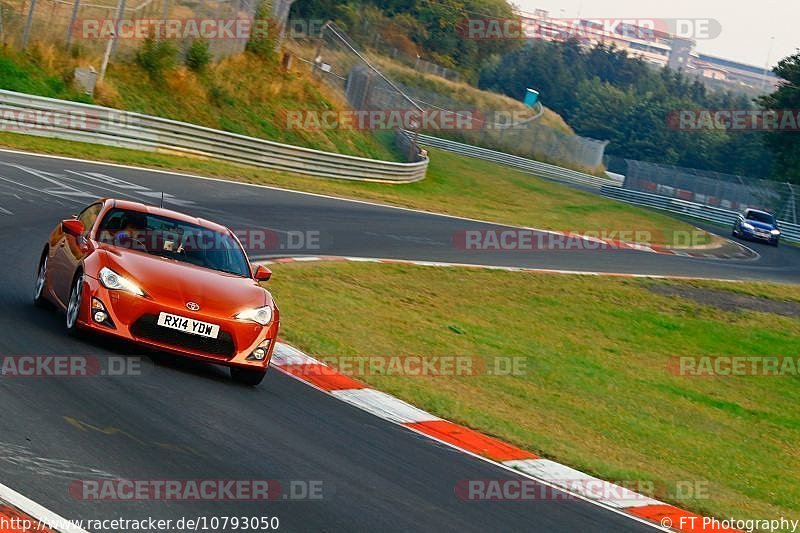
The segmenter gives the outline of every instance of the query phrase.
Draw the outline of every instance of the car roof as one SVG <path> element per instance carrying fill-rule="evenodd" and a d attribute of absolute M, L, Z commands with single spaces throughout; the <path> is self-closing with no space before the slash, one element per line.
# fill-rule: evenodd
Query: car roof
<path fill-rule="evenodd" d="M 757 213 L 766 215 L 770 216 L 774 216 L 770 213 L 762 210 L 754 209 L 748 209 L 747 208 L 746 213 Z"/>
<path fill-rule="evenodd" d="M 104 205 L 116 208 L 146 213 L 151 215 L 171 218 L 186 223 L 197 225 L 207 229 L 222 233 L 231 233 L 230 229 L 222 225 L 201 218 L 190 216 L 186 214 L 172 210 L 127 200 L 122 200 L 111 198 L 104 198 L 100 200 Z"/>

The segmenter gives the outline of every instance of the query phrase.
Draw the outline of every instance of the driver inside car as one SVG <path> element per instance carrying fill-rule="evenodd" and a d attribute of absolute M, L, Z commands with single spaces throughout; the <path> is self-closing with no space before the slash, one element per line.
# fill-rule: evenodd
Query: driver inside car
<path fill-rule="evenodd" d="M 121 226 L 123 228 L 114 234 L 113 241 L 117 246 L 146 249 L 144 242 L 146 238 L 146 232 L 147 226 L 146 217 L 138 213 L 129 212 L 124 215 Z"/>

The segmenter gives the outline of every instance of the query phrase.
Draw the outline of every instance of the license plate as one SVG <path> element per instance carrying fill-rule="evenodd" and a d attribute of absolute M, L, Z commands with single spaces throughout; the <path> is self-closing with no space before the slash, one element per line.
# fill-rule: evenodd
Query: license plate
<path fill-rule="evenodd" d="M 161 312 L 158 318 L 157 325 L 192 334 L 215 339 L 218 337 L 220 326 L 172 314 Z"/>

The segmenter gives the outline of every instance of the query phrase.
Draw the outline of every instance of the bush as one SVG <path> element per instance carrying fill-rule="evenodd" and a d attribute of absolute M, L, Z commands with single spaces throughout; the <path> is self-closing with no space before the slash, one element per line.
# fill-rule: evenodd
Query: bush
<path fill-rule="evenodd" d="M 271 62 L 277 61 L 278 26 L 271 17 L 270 2 L 262 1 L 256 12 L 251 35 L 246 45 L 246 50 L 264 60 Z"/>
<path fill-rule="evenodd" d="M 175 46 L 171 41 L 164 39 L 156 39 L 152 36 L 148 36 L 143 42 L 139 50 L 137 50 L 135 58 L 137 64 L 146 71 L 152 80 L 157 81 L 163 80 L 164 71 L 171 68 L 175 65 L 177 50 Z"/>
<path fill-rule="evenodd" d="M 212 58 L 209 47 L 209 43 L 205 40 L 199 39 L 193 41 L 187 51 L 185 59 L 185 65 L 190 69 L 196 72 L 203 72 L 210 63 Z"/>

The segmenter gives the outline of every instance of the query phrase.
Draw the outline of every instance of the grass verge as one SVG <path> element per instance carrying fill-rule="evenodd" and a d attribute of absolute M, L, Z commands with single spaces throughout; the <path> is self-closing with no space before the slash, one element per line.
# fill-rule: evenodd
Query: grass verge
<path fill-rule="evenodd" d="M 509 224 L 564 231 L 595 232 L 609 237 L 646 235 L 653 244 L 685 244 L 687 235 L 693 237 L 693 245 L 706 245 L 714 239 L 710 234 L 694 231 L 691 225 L 663 215 L 580 191 L 499 165 L 434 149 L 429 151 L 431 161 L 427 178 L 414 184 L 393 185 L 312 178 L 209 160 L 146 152 L 3 132 L 0 136 L 0 145 L 18 149 L 147 167 L 183 171 L 238 181 L 277 186 L 312 192 L 377 201 L 389 204 Z"/>
<path fill-rule="evenodd" d="M 800 355 L 800 320 L 763 311 L 729 311 L 688 298 L 661 294 L 656 288 L 671 285 L 685 290 L 712 289 L 720 302 L 743 293 L 764 298 L 766 308 L 774 301 L 794 303 L 800 310 L 800 288 L 792 286 L 580 277 L 390 265 L 342 263 L 277 264 L 269 286 L 282 310 L 284 339 L 321 359 L 338 356 L 459 355 L 488 360 L 506 356 L 522 357 L 524 373 L 509 376 L 423 377 L 392 375 L 358 375 L 361 380 L 443 417 L 458 422 L 607 480 L 652 482 L 656 497 L 706 515 L 743 518 L 796 517 L 800 511 L 800 424 L 798 375 L 777 377 L 687 377 L 669 370 L 671 358 L 678 356 L 795 356 Z"/>
<path fill-rule="evenodd" d="M 93 98 L 81 93 L 73 87 L 74 67 L 90 65 L 98 58 L 74 56 L 51 44 L 33 42 L 27 52 L 20 52 L 11 47 L 0 48 L 0 88 L 37 95 L 91 103 L 173 119 L 240 134 L 322 150 L 358 156 L 401 161 L 402 157 L 392 144 L 372 132 L 345 128 L 307 128 L 289 127 L 287 111 L 318 113 L 347 109 L 347 104 L 335 92 L 311 76 L 302 65 L 291 72 L 284 72 L 275 59 L 271 61 L 251 53 L 239 53 L 211 64 L 199 73 L 179 64 L 167 69 L 161 77 L 155 78 L 134 61 L 112 61 L 106 79 L 97 86 Z"/>

